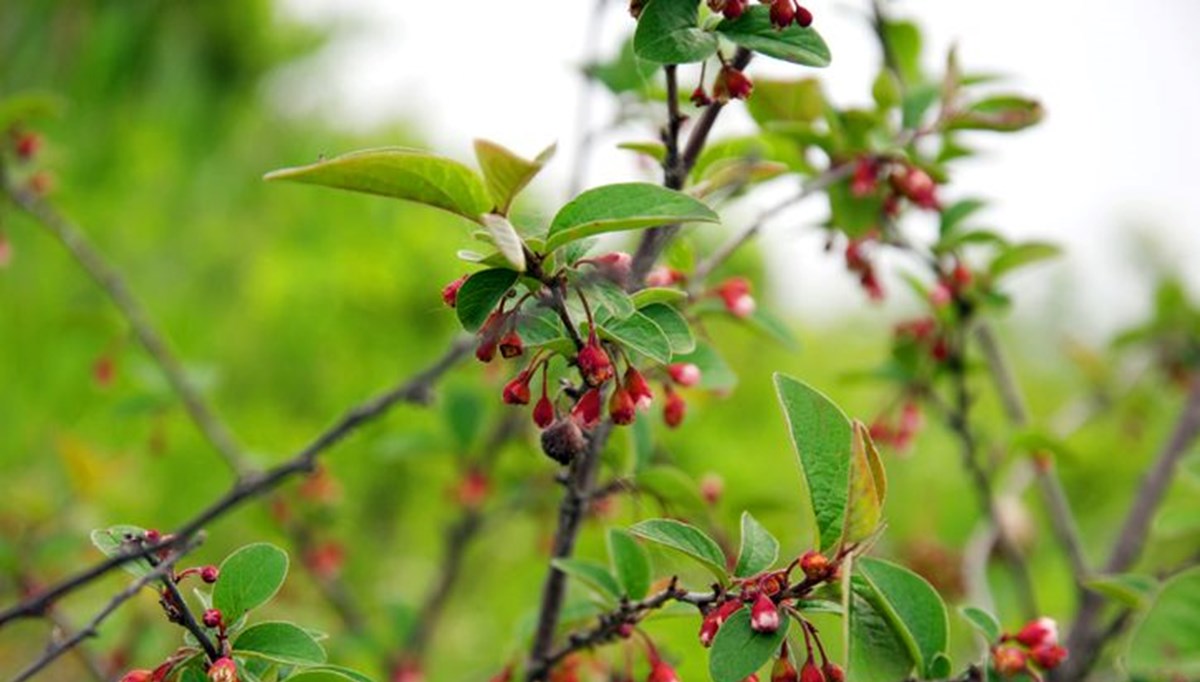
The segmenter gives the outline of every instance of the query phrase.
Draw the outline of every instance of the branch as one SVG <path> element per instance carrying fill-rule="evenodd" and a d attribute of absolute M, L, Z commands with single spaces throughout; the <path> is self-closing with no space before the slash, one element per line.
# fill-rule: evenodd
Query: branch
<path fill-rule="evenodd" d="M 15 619 L 41 614 L 51 604 L 63 596 L 86 585 L 117 567 L 162 549 L 181 545 L 212 521 L 223 516 L 244 502 L 271 491 L 296 474 L 312 472 L 319 455 L 344 439 L 365 424 L 381 416 L 396 404 L 403 402 L 424 404 L 430 400 L 431 387 L 438 379 L 467 355 L 472 344 L 470 339 L 464 338 L 454 342 L 446 353 L 432 365 L 401 384 L 348 411 L 332 426 L 327 429 L 289 460 L 263 472 L 248 474 L 234 484 L 228 492 L 174 531 L 170 540 L 111 557 L 0 613 L 0 627 Z"/>
<path fill-rule="evenodd" d="M 13 678 L 11 682 L 23 682 L 39 672 L 64 653 L 78 645 L 85 639 L 97 635 L 99 625 L 123 604 L 134 596 L 144 587 L 156 581 L 166 578 L 175 565 L 182 557 L 203 542 L 203 534 L 198 534 L 146 574 L 133 582 L 125 589 L 112 598 L 82 629 L 66 639 L 53 645 L 39 658 L 24 669 Z"/>

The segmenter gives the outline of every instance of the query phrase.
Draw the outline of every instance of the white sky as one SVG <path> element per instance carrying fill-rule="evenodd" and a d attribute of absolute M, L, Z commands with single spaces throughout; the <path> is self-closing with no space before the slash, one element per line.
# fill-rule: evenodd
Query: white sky
<path fill-rule="evenodd" d="M 981 136 L 976 142 L 990 153 L 960 167 L 951 195 L 981 195 L 994 201 L 982 218 L 1008 235 L 1050 239 L 1066 246 L 1070 256 L 1059 265 L 1023 275 L 1019 292 L 1030 300 L 1022 310 L 1056 326 L 1046 332 L 1105 333 L 1139 316 L 1148 297 L 1147 278 L 1135 267 L 1151 255 L 1200 279 L 1200 268 L 1188 267 L 1200 253 L 1200 189 L 1196 183 L 1200 154 L 1200 1 L 1155 0 L 1138 4 L 1113 0 L 1007 0 L 1003 2 L 926 0 L 893 2 L 896 15 L 916 15 L 926 31 L 927 64 L 937 70 L 948 46 L 957 41 L 965 68 L 1012 75 L 1007 88 L 1034 94 L 1049 111 L 1044 125 L 1016 136 Z M 528 156 L 559 140 L 559 156 L 536 188 L 546 197 L 562 197 L 573 150 L 579 82 L 574 69 L 584 58 L 584 37 L 594 0 L 457 0 L 453 2 L 374 0 L 280 0 L 285 16 L 339 29 L 335 41 L 318 56 L 280 75 L 271 93 L 306 114 L 319 113 L 361 132 L 399 118 L 416 123 L 436 151 L 469 161 L 471 139 L 485 136 Z M 824 209 L 812 204 L 777 225 L 764 237 L 777 303 L 805 315 L 826 318 L 863 300 L 837 260 L 822 254 L 812 231 L 795 229 L 823 218 Z M 878 60 L 874 44 L 862 18 L 867 1 L 811 0 L 808 4 L 834 55 L 834 65 L 820 73 L 832 98 L 841 103 L 866 103 Z M 636 170 L 629 153 L 615 150 L 617 141 L 653 138 L 653 131 L 632 131 L 600 140 L 589 169 L 588 184 L 629 179 Z M 633 27 L 621 0 L 610 0 L 599 42 L 604 55 Z M 807 75 L 813 71 L 761 58 L 751 66 L 750 74 Z M 718 125 L 718 134 L 751 130 L 747 117 L 732 114 Z M 607 122 L 611 110 L 603 95 L 593 98 L 592 122 Z"/>

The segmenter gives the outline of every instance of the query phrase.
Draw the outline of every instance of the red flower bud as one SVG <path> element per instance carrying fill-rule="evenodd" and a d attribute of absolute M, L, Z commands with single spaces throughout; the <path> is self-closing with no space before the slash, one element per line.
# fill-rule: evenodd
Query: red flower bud
<path fill-rule="evenodd" d="M 510 405 L 525 405 L 529 403 L 531 398 L 531 394 L 529 384 L 530 377 L 526 371 L 522 371 L 518 375 L 505 385 L 503 389 L 502 396 L 503 402 Z"/>
<path fill-rule="evenodd" d="M 701 376 L 701 371 L 699 367 L 693 363 L 676 363 L 668 366 L 668 372 L 673 381 L 681 386 L 688 387 L 694 386 L 699 383 Z"/>
<path fill-rule="evenodd" d="M 230 657 L 223 657 L 212 663 L 208 670 L 208 677 L 211 682 L 238 682 L 237 670 L 236 663 Z"/>
<path fill-rule="evenodd" d="M 821 670 L 815 664 L 811 658 L 802 666 L 800 673 L 800 682 L 825 682 L 825 678 Z"/>
<path fill-rule="evenodd" d="M 554 420 L 556 415 L 553 405 L 544 393 L 535 406 L 532 415 L 534 423 L 541 429 L 547 428 Z"/>
<path fill-rule="evenodd" d="M 828 682 L 845 682 L 845 671 L 835 663 L 827 662 L 821 667 L 827 681 Z"/>
<path fill-rule="evenodd" d="M 1027 666 L 1027 656 L 1022 649 L 1012 646 L 999 646 L 992 649 L 992 663 L 997 672 L 1003 676 L 1013 676 L 1024 671 Z"/>
<path fill-rule="evenodd" d="M 752 94 L 753 82 L 741 71 L 728 66 L 723 66 L 713 84 L 713 98 L 720 102 L 726 102 L 732 99 L 746 99 Z"/>
<path fill-rule="evenodd" d="M 824 555 L 817 551 L 813 550 L 809 550 L 801 557 L 799 565 L 802 571 L 809 580 L 820 581 L 827 579 L 831 573 L 832 569 L 830 562 Z"/>
<path fill-rule="evenodd" d="M 216 628 L 220 626 L 222 622 L 222 614 L 219 609 L 211 608 L 206 610 L 203 614 L 202 620 L 205 626 L 211 628 Z"/>
<path fill-rule="evenodd" d="M 930 175 L 923 170 L 915 167 L 909 167 L 892 176 L 892 185 L 895 190 L 921 208 L 932 209 L 938 209 L 939 203 L 936 194 L 936 184 Z"/>
<path fill-rule="evenodd" d="M 137 669 L 128 672 L 120 678 L 120 682 L 151 682 L 153 674 L 151 670 Z"/>
<path fill-rule="evenodd" d="M 704 616 L 698 636 L 702 646 L 709 647 L 723 623 L 734 613 L 742 608 L 743 604 L 740 599 L 731 599 L 714 607 Z"/>
<path fill-rule="evenodd" d="M 441 296 L 443 301 L 447 306 L 452 308 L 456 307 L 457 297 L 459 290 L 470 276 L 465 274 L 459 278 L 450 282 L 443 287 L 441 291 Z"/>
<path fill-rule="evenodd" d="M 582 350 L 577 355 L 576 362 L 587 384 L 594 387 L 602 384 L 614 376 L 614 369 L 610 358 L 600 345 L 593 331 L 589 336 L 588 341 Z"/>
<path fill-rule="evenodd" d="M 345 561 L 345 551 L 341 544 L 335 541 L 328 541 L 317 545 L 306 552 L 303 558 L 304 563 L 313 574 L 322 579 L 331 579 L 340 574 Z"/>
<path fill-rule="evenodd" d="M 497 310 L 489 314 L 477 333 L 479 343 L 476 350 L 476 357 L 482 362 L 488 363 L 494 358 L 497 348 L 501 329 L 507 318 L 505 314 Z"/>
<path fill-rule="evenodd" d="M 862 287 L 867 294 L 868 298 L 874 301 L 880 301 L 885 297 L 885 293 L 881 285 L 873 268 L 869 268 L 862 273 L 860 277 L 860 283 Z"/>
<path fill-rule="evenodd" d="M 494 337 L 481 337 L 475 352 L 475 355 L 478 360 L 485 363 L 490 363 L 495 356 L 497 348 L 497 343 Z"/>
<path fill-rule="evenodd" d="M 468 509 L 479 509 L 486 500 L 490 487 L 490 481 L 485 473 L 472 467 L 459 483 L 456 496 L 459 504 Z"/>
<path fill-rule="evenodd" d="M 578 424 L 572 419 L 560 419 L 544 429 L 541 435 L 541 443 L 543 451 L 546 455 L 563 465 L 567 465 L 580 453 L 585 449 L 586 442 Z"/>
<path fill-rule="evenodd" d="M 773 0 L 769 12 L 769 17 L 771 22 L 777 29 L 781 29 L 785 28 L 791 24 L 796 14 L 796 8 L 793 0 Z"/>
<path fill-rule="evenodd" d="M 614 390 L 610 398 L 608 405 L 609 415 L 613 422 L 618 425 L 629 425 L 636 419 L 636 405 L 630 393 L 625 387 L 618 385 Z"/>
<path fill-rule="evenodd" d="M 764 593 L 760 593 L 753 604 L 751 611 L 751 628 L 757 632 L 764 633 L 774 633 L 780 626 L 780 617 L 778 608 L 771 598 Z"/>
<path fill-rule="evenodd" d="M 771 682 L 799 682 L 799 674 L 784 651 L 782 655 L 778 658 L 773 666 L 771 674 Z"/>
<path fill-rule="evenodd" d="M 717 295 L 721 297 L 728 312 L 739 318 L 747 317 L 755 310 L 756 304 L 754 298 L 750 295 L 751 287 L 749 281 L 741 277 L 733 277 L 722 283 L 716 290 Z"/>
<path fill-rule="evenodd" d="M 664 287 L 679 283 L 684 280 L 684 275 L 679 271 L 666 266 L 654 266 L 646 276 L 646 285 L 649 287 Z"/>
<path fill-rule="evenodd" d="M 741 16 L 745 11 L 748 0 L 726 0 L 722 13 L 728 19 L 735 19 Z"/>
<path fill-rule="evenodd" d="M 651 670 L 646 682 L 680 682 L 678 675 L 672 666 L 663 660 L 657 658 L 651 662 Z"/>
<path fill-rule="evenodd" d="M 663 417 L 665 422 L 669 427 L 674 428 L 678 427 L 682 422 L 686 414 L 686 403 L 683 398 L 676 393 L 668 386 L 666 386 L 666 401 L 664 406 Z"/>
<path fill-rule="evenodd" d="M 1027 647 L 1033 648 L 1043 644 L 1058 644 L 1058 630 L 1056 621 L 1047 617 L 1042 617 L 1025 624 L 1015 637 L 1018 642 Z"/>
<path fill-rule="evenodd" d="M 13 249 L 11 243 L 4 232 L 0 232 L 0 269 L 5 268 L 11 264 L 13 255 Z"/>
<path fill-rule="evenodd" d="M 945 362 L 950 356 L 950 347 L 948 341 L 943 337 L 939 336 L 933 343 L 930 348 L 930 355 L 937 363 Z"/>
<path fill-rule="evenodd" d="M 973 280 L 973 274 L 969 268 L 963 262 L 958 262 L 953 270 L 951 275 L 953 283 L 957 289 L 961 290 L 970 286 Z"/>
<path fill-rule="evenodd" d="M 219 571 L 218 566 L 208 565 L 201 568 L 200 574 L 201 578 L 205 583 L 210 584 L 216 583 L 219 577 Z"/>
<path fill-rule="evenodd" d="M 1063 647 L 1056 644 L 1045 643 L 1035 647 L 1031 650 L 1030 655 L 1034 662 L 1040 667 L 1045 670 L 1053 669 L 1063 662 L 1068 656 L 1067 650 Z"/>
<path fill-rule="evenodd" d="M 810 10 L 801 5 L 797 5 L 794 21 L 796 24 L 802 28 L 807 28 L 811 26 L 813 22 L 813 16 Z"/>
<path fill-rule="evenodd" d="M 153 529 L 147 529 L 143 536 L 146 543 L 150 545 L 158 544 L 163 539 L 160 531 Z"/>
<path fill-rule="evenodd" d="M 519 334 L 515 330 L 511 330 L 500 338 L 498 345 L 499 351 L 504 358 L 509 359 L 522 355 L 524 351 L 523 343 Z"/>
<path fill-rule="evenodd" d="M 711 104 L 712 100 L 702 85 L 695 88 L 690 97 L 690 101 L 697 107 L 704 107 Z"/>
<path fill-rule="evenodd" d="M 632 265 L 632 258 L 629 253 L 621 251 L 614 251 L 589 260 L 607 277 L 617 283 L 623 285 L 627 281 Z"/>
<path fill-rule="evenodd" d="M 872 194 L 876 191 L 878 166 L 877 162 L 868 157 L 863 157 L 857 161 L 851 181 L 850 187 L 852 196 L 861 198 Z M 850 251 L 852 247 L 857 248 L 858 240 L 852 240 L 847 248 L 847 264 L 850 265 Z"/>
<path fill-rule="evenodd" d="M 643 375 L 639 372 L 631 365 L 626 371 L 623 378 L 623 382 L 626 389 L 632 398 L 637 409 L 642 410 L 647 409 L 650 405 L 653 398 L 653 394 Z"/>
<path fill-rule="evenodd" d="M 490 682 L 510 682 L 513 675 L 513 665 L 509 664 L 501 671 L 491 678 Z"/>
<path fill-rule="evenodd" d="M 741 681 L 743 682 L 759 682 L 759 677 L 757 673 L 752 673 Z"/>
<path fill-rule="evenodd" d="M 602 411 L 600 388 L 592 388 L 584 393 L 572 409 L 571 414 L 572 419 L 583 429 L 591 429 L 599 423 Z"/>

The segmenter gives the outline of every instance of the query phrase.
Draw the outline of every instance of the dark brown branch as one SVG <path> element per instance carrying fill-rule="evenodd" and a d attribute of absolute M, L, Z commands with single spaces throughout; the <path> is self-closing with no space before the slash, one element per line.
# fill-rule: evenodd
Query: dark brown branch
<path fill-rule="evenodd" d="M 317 456 L 347 437 L 363 425 L 381 416 L 396 404 L 403 402 L 424 404 L 430 401 L 432 385 L 444 374 L 466 357 L 472 344 L 470 339 L 461 339 L 454 342 L 446 353 L 432 365 L 399 385 L 350 410 L 291 459 L 264 472 L 248 474 L 234 484 L 228 492 L 174 531 L 172 539 L 109 558 L 79 573 L 0 613 L 0 627 L 14 619 L 42 614 L 47 607 L 63 596 L 86 585 L 119 566 L 150 554 L 161 548 L 181 545 L 212 521 L 223 516 L 244 502 L 258 497 L 274 489 L 294 475 L 314 471 Z"/>
<path fill-rule="evenodd" d="M 163 603 L 168 609 L 169 619 L 178 624 L 185 629 L 195 638 L 210 661 L 216 661 L 222 654 L 198 622 L 179 590 L 172 576 L 168 573 L 162 576 L 160 581 L 164 587 Z M 157 558 L 153 557 L 148 557 L 152 565 L 157 566 Z"/>
<path fill-rule="evenodd" d="M 25 682 L 59 657 L 79 644 L 87 638 L 97 636 L 99 625 L 124 603 L 133 597 L 143 588 L 167 576 L 179 560 L 203 541 L 202 534 L 197 534 L 179 549 L 175 551 L 157 566 L 131 583 L 128 587 L 116 595 L 84 626 L 71 636 L 53 645 L 37 659 L 14 677 L 11 682 Z"/>

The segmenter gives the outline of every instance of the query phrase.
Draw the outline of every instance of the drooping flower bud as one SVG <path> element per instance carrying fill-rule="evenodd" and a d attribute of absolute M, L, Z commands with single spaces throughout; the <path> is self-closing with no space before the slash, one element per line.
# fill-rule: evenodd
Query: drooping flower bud
<path fill-rule="evenodd" d="M 222 614 L 220 610 L 214 608 L 210 608 L 203 612 L 202 620 L 205 626 L 211 628 L 216 628 L 220 626 L 222 622 Z"/>
<path fill-rule="evenodd" d="M 732 99 L 746 99 L 751 95 L 753 88 L 753 83 L 742 71 L 728 66 L 723 66 L 719 72 L 713 84 L 713 98 L 719 102 L 727 102 Z"/>
<path fill-rule="evenodd" d="M 608 405 L 609 415 L 615 425 L 627 425 L 632 424 L 636 417 L 636 405 L 629 391 L 623 385 L 618 385 L 614 390 L 610 398 Z"/>
<path fill-rule="evenodd" d="M 679 426 L 685 418 L 687 406 L 685 400 L 671 389 L 669 385 L 666 385 L 666 399 L 663 414 L 664 422 L 671 428 L 675 428 Z"/>
<path fill-rule="evenodd" d="M 829 577 L 831 573 L 831 565 L 827 557 L 815 550 L 810 550 L 801 556 L 799 566 L 801 570 L 809 580 L 816 581 L 822 581 Z"/>
<path fill-rule="evenodd" d="M 490 480 L 484 472 L 476 468 L 472 467 L 463 477 L 457 486 L 456 497 L 459 504 L 466 509 L 480 509 L 486 500 L 490 490 Z"/>
<path fill-rule="evenodd" d="M 703 647 L 710 647 L 722 624 L 734 613 L 743 607 L 741 599 L 731 599 L 714 607 L 704 616 L 698 636 Z"/>
<path fill-rule="evenodd" d="M 967 265 L 959 261 L 951 273 L 951 278 L 954 285 L 958 290 L 963 290 L 970 286 L 973 280 L 973 273 Z"/>
<path fill-rule="evenodd" d="M 585 392 L 579 399 L 571 411 L 571 418 L 583 429 L 591 429 L 599 423 L 602 412 L 600 388 L 592 388 Z"/>
<path fill-rule="evenodd" d="M 648 409 L 653 399 L 653 394 L 643 375 L 637 369 L 630 365 L 626 371 L 623 378 L 623 382 L 626 389 L 632 398 L 637 409 L 642 410 Z"/>
<path fill-rule="evenodd" d="M 712 101 L 707 92 L 702 85 L 698 85 L 693 91 L 690 97 L 690 101 L 697 107 L 704 107 L 710 105 Z"/>
<path fill-rule="evenodd" d="M 227 657 L 223 657 L 212 663 L 208 670 L 208 677 L 211 682 L 238 682 L 237 669 L 236 664 L 232 658 Z"/>
<path fill-rule="evenodd" d="M 1027 657 L 1025 651 L 1015 646 L 1003 645 L 992 648 L 992 665 L 1001 676 L 1014 676 L 1024 671 L 1027 666 Z"/>
<path fill-rule="evenodd" d="M 587 384 L 594 387 L 599 386 L 613 377 L 615 372 L 610 358 L 600 345 L 594 331 L 591 331 L 585 347 L 578 352 L 576 362 Z"/>
<path fill-rule="evenodd" d="M 201 578 L 205 583 L 210 584 L 216 583 L 219 577 L 219 567 L 212 565 L 208 565 L 201 568 L 200 573 Z"/>
<path fill-rule="evenodd" d="M 739 17 L 745 12 L 748 0 L 726 0 L 722 12 L 725 18 L 730 19 L 735 19 Z"/>
<path fill-rule="evenodd" d="M 530 378 L 528 372 L 524 370 L 504 386 L 502 394 L 503 402 L 510 405 L 525 405 L 529 403 L 531 399 L 531 393 L 529 384 Z"/>
<path fill-rule="evenodd" d="M 491 313 L 477 332 L 478 343 L 475 354 L 478 360 L 487 364 L 493 359 L 497 350 L 500 331 L 507 317 L 504 313 L 497 310 Z"/>
<path fill-rule="evenodd" d="M 773 0 L 769 12 L 769 17 L 772 24 L 778 29 L 783 29 L 789 26 L 792 22 L 796 14 L 796 8 L 793 0 Z"/>
<path fill-rule="evenodd" d="M 931 305 L 936 308 L 941 308 L 946 306 L 952 301 L 953 295 L 950 289 L 945 283 L 938 280 L 930 290 L 928 295 L 928 299 Z"/>
<path fill-rule="evenodd" d="M 875 301 L 882 301 L 885 297 L 885 293 L 874 269 L 870 268 L 862 272 L 860 279 L 860 283 L 870 300 Z"/>
<path fill-rule="evenodd" d="M 908 167 L 892 175 L 892 185 L 895 190 L 921 208 L 930 209 L 938 209 L 939 203 L 936 194 L 937 186 L 932 177 L 922 169 L 914 167 Z"/>
<path fill-rule="evenodd" d="M 623 285 L 627 282 L 632 265 L 632 258 L 629 253 L 621 251 L 614 251 L 594 258 L 590 260 L 606 277 L 618 284 Z"/>
<path fill-rule="evenodd" d="M 756 302 L 750 293 L 751 289 L 749 281 L 742 277 L 733 277 L 722 283 L 716 291 L 723 301 L 727 311 L 739 318 L 744 318 L 750 315 L 756 309 Z"/>
<path fill-rule="evenodd" d="M 676 383 L 685 387 L 692 387 L 699 383 L 701 378 L 701 371 L 699 367 L 693 363 L 676 363 L 668 366 L 668 372 L 672 379 Z"/>
<path fill-rule="evenodd" d="M 800 673 L 800 682 L 825 682 L 824 675 L 820 669 L 810 657 L 802 667 Z"/>
<path fill-rule="evenodd" d="M 553 405 L 544 393 L 533 409 L 532 417 L 534 422 L 539 428 L 544 429 L 548 427 L 555 419 L 555 411 Z"/>
<path fill-rule="evenodd" d="M 827 661 L 822 667 L 822 671 L 827 681 L 828 682 L 845 682 L 845 673 L 843 669 L 835 663 Z"/>
<path fill-rule="evenodd" d="M 776 661 L 772 668 L 771 677 L 771 682 L 799 682 L 799 674 L 790 659 L 785 650 Z"/>
<path fill-rule="evenodd" d="M 585 449 L 586 443 L 582 431 L 574 419 L 564 418 L 556 421 L 542 431 L 541 438 L 541 445 L 544 453 L 552 459 L 563 465 L 567 465 Z"/>
<path fill-rule="evenodd" d="M 655 658 L 651 663 L 651 670 L 646 682 L 680 682 L 679 678 L 674 668 L 668 663 L 660 658 Z"/>
<path fill-rule="evenodd" d="M 443 301 L 448 307 L 452 308 L 456 307 L 458 292 L 469 277 L 469 274 L 465 274 L 457 279 L 452 281 L 444 286 L 441 291 L 441 296 Z"/>
<path fill-rule="evenodd" d="M 751 610 L 751 628 L 757 632 L 764 633 L 774 633 L 780 626 L 780 617 L 778 608 L 772 599 L 764 593 L 760 593 L 753 603 Z"/>
<path fill-rule="evenodd" d="M 1033 648 L 1030 653 L 1030 656 L 1039 667 L 1045 670 L 1051 670 L 1061 664 L 1069 656 L 1066 648 L 1057 644 L 1045 643 Z"/>
<path fill-rule="evenodd" d="M 877 185 L 878 163 L 870 157 L 862 157 L 857 162 L 851 179 L 850 188 L 852 196 L 859 198 L 869 196 L 875 192 Z M 849 254 L 851 246 L 856 246 L 859 242 L 853 239 L 847 249 L 847 261 L 849 266 L 850 258 Z"/>
<path fill-rule="evenodd" d="M 796 24 L 802 28 L 807 28 L 811 26 L 814 20 L 811 11 L 801 5 L 797 5 L 794 21 Z"/>
<path fill-rule="evenodd" d="M 510 330 L 500 338 L 498 345 L 499 351 L 504 358 L 509 359 L 522 355 L 524 351 L 523 342 L 516 330 Z"/>
<path fill-rule="evenodd" d="M 660 265 L 652 268 L 646 277 L 646 286 L 651 287 L 664 287 L 673 285 L 683 281 L 684 277 L 683 273 L 670 267 Z"/>
<path fill-rule="evenodd" d="M 1041 617 L 1025 624 L 1015 637 L 1018 642 L 1027 647 L 1033 648 L 1043 644 L 1058 644 L 1058 629 L 1056 621 L 1048 617 Z"/>

